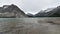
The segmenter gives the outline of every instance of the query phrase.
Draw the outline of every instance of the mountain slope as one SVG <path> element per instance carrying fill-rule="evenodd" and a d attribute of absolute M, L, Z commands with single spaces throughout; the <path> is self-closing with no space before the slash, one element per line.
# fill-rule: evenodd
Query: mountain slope
<path fill-rule="evenodd" d="M 23 17 L 27 17 L 23 11 L 16 6 L 17 5 L 11 4 L 13 5 L 5 5 L 1 8 L 4 8 L 1 10 L 0 8 L 0 17 L 9 18 L 13 17 L 12 18 L 16 17 L 14 18 L 19 17 L 17 18 Z"/>
<path fill-rule="evenodd" d="M 59 6 L 55 8 L 49 8 L 52 10 L 46 10 L 42 12 L 41 11 L 35 15 L 37 16 L 35 17 L 60 17 L 60 6 Z"/>

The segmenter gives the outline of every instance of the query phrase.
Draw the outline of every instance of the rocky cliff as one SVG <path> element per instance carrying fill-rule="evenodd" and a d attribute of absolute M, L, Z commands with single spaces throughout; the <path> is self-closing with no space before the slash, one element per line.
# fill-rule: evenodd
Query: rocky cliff
<path fill-rule="evenodd" d="M 17 5 L 11 4 L 13 5 L 5 5 L 2 7 L 0 7 L 0 17 L 3 18 L 18 18 L 23 17 L 27 17 L 23 11 L 16 6 Z"/>

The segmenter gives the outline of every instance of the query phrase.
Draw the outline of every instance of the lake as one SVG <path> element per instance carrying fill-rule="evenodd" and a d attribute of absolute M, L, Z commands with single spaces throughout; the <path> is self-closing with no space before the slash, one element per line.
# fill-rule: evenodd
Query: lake
<path fill-rule="evenodd" d="M 60 34 L 60 18 L 59 17 L 53 18 L 55 17 L 50 18 L 49 16 L 49 18 L 45 17 L 46 18 L 0 18 L 0 34 Z"/>

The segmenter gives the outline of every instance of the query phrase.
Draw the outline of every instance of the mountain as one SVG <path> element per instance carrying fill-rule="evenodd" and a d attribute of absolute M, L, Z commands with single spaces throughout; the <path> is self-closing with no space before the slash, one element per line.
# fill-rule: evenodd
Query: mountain
<path fill-rule="evenodd" d="M 28 17 L 24 12 L 15 5 L 13 4 L 9 5 L 5 5 L 2 7 L 0 7 L 0 18 L 19 18 L 22 17 L 20 18 L 27 17 Z"/>
<path fill-rule="evenodd" d="M 25 14 L 29 17 L 34 17 L 34 15 L 30 13 Z"/>
<path fill-rule="evenodd" d="M 42 10 L 35 15 L 37 17 L 44 17 L 44 13 L 45 14 L 47 13 L 45 12 Z"/>
<path fill-rule="evenodd" d="M 50 15 L 50 17 L 60 17 L 60 6 L 57 6 L 56 8 L 50 11 L 51 12 L 52 12 Z"/>
<path fill-rule="evenodd" d="M 60 17 L 60 6 L 59 6 L 55 8 L 50 8 L 44 11 L 41 11 L 34 16 L 39 17 Z"/>

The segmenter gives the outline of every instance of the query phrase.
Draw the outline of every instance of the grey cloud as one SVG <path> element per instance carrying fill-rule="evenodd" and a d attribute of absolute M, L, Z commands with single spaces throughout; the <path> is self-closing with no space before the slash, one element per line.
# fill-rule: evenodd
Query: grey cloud
<path fill-rule="evenodd" d="M 16 5 L 23 10 L 23 11 L 27 13 L 27 12 L 31 12 L 32 13 L 37 12 L 42 9 L 46 9 L 46 8 L 58 6 L 60 4 L 60 0 L 0 0 L 0 6 L 7 4 L 15 4 Z"/>

